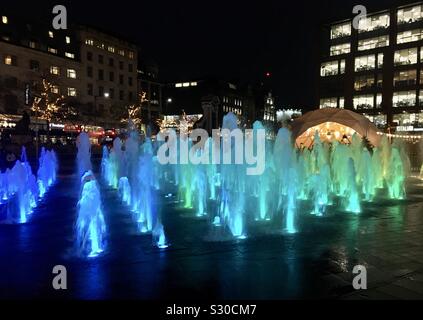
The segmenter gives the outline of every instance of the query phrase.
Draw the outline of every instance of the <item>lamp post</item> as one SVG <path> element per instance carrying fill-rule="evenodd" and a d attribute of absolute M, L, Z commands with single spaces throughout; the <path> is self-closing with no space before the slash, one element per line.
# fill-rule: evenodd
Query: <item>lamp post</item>
<path fill-rule="evenodd" d="M 110 96 L 108 92 L 106 92 L 102 95 L 98 95 L 94 96 L 94 109 L 95 114 L 94 116 L 95 124 L 96 126 L 97 118 L 97 98 L 106 98 L 106 100 Z"/>

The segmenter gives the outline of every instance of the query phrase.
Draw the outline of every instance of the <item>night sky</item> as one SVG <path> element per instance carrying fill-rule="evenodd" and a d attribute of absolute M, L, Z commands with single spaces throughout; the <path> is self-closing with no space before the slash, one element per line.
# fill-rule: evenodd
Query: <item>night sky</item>
<path fill-rule="evenodd" d="M 356 0 L 333 0 L 313 1 L 297 0 L 290 2 L 280 0 L 276 1 L 186 1 L 136 0 L 102 1 L 15 1 L 2 2 L 0 7 L 22 15 L 29 14 L 48 21 L 52 19 L 51 9 L 56 3 L 67 6 L 69 22 L 86 24 L 106 30 L 136 42 L 142 49 L 141 56 L 154 60 L 159 65 L 159 76 L 162 81 L 193 79 L 214 76 L 230 80 L 258 81 L 268 70 L 272 75 L 274 92 L 279 98 L 279 107 L 288 107 L 313 108 L 316 83 L 316 76 L 319 66 L 319 46 L 321 42 L 321 24 L 352 17 L 352 9 L 354 5 L 361 4 L 366 6 L 369 12 L 381 10 L 393 5 L 407 3 L 407 1 L 389 0 Z"/>

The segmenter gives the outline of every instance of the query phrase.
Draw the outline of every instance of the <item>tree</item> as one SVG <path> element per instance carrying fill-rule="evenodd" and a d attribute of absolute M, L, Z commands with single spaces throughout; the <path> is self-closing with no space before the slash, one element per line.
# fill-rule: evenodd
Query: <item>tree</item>
<path fill-rule="evenodd" d="M 137 102 L 135 104 L 127 106 L 126 109 L 126 115 L 121 119 L 121 123 L 122 123 L 128 124 L 131 119 L 132 124 L 136 129 L 140 129 L 141 128 L 142 120 L 142 104 L 146 102 L 147 101 L 146 96 L 147 93 L 145 91 L 141 91 L 138 96 Z"/>

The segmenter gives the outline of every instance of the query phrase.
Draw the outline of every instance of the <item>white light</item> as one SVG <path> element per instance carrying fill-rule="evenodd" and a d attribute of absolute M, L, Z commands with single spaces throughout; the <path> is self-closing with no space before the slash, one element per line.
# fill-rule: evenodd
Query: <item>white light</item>
<path fill-rule="evenodd" d="M 109 94 L 107 91 L 105 94 L 104 92 L 104 97 L 107 98 L 109 98 Z"/>
<path fill-rule="evenodd" d="M 171 103 L 172 102 L 172 98 L 168 98 L 167 101 L 169 103 Z"/>

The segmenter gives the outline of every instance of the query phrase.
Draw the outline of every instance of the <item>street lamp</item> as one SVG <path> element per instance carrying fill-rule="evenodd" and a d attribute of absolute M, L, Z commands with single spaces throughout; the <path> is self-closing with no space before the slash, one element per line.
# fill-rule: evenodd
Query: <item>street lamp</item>
<path fill-rule="evenodd" d="M 107 98 L 105 99 L 109 98 L 110 94 L 107 92 L 106 92 L 102 95 L 98 95 L 94 96 L 94 104 L 95 120 L 95 125 L 97 121 L 97 98 Z"/>

